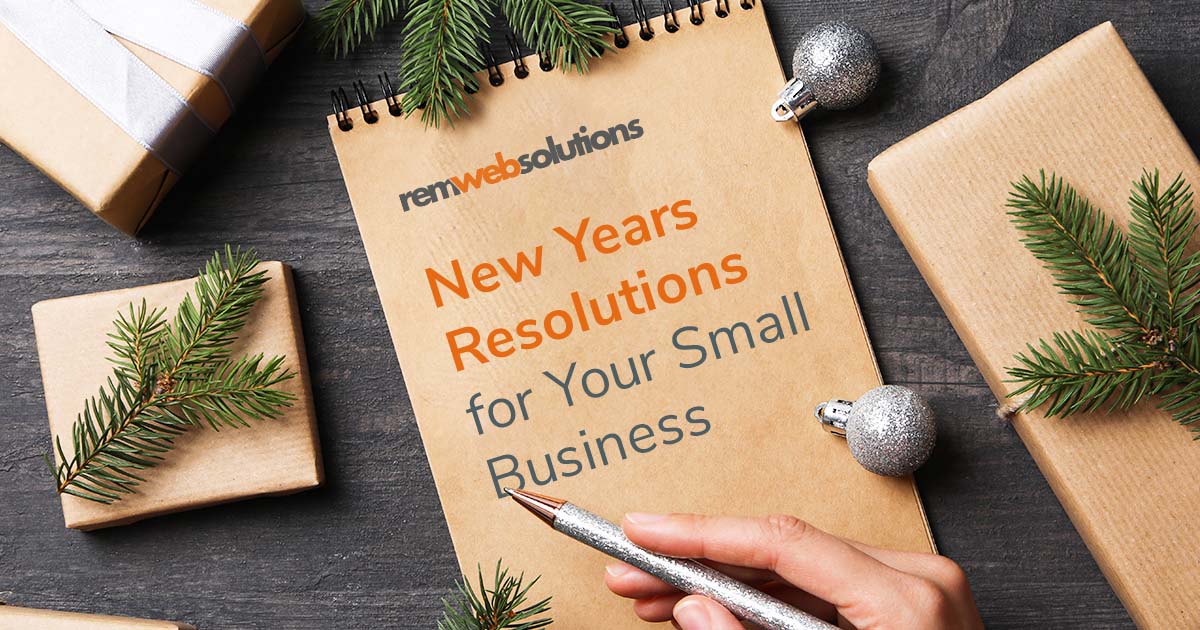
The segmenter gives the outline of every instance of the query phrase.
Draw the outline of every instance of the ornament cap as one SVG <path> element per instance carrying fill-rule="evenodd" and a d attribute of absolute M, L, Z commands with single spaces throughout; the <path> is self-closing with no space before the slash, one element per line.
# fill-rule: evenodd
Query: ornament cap
<path fill-rule="evenodd" d="M 798 120 L 817 107 L 816 96 L 801 78 L 792 78 L 779 93 L 778 99 L 774 104 L 772 110 L 772 118 L 779 122 L 785 122 L 794 118 Z"/>
<path fill-rule="evenodd" d="M 833 399 L 817 406 L 814 412 L 815 416 L 830 433 L 844 438 L 846 434 L 846 428 L 851 416 L 854 403 L 843 399 Z"/>

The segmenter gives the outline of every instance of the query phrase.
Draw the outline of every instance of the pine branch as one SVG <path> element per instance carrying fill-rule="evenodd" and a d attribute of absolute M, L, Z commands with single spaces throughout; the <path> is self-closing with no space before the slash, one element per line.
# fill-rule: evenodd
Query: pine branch
<path fill-rule="evenodd" d="M 164 317 L 165 309 L 148 310 L 147 302 L 143 300 L 137 312 L 130 303 L 128 315 L 120 313 L 114 323 L 115 332 L 110 334 L 108 344 L 115 356 L 109 359 L 114 365 L 114 375 L 120 380 L 138 382 L 145 377 L 155 361 L 158 348 L 158 339 L 165 323 Z"/>
<path fill-rule="evenodd" d="M 1054 416 L 1093 411 L 1110 401 L 1109 409 L 1127 409 L 1146 395 L 1158 393 L 1168 381 L 1160 378 L 1164 365 L 1157 359 L 1144 356 L 1133 345 L 1118 343 L 1111 338 L 1092 331 L 1053 334 L 1053 345 L 1042 339 L 1039 346 L 1027 345 L 1027 352 L 1015 357 L 1022 367 L 1009 368 L 1008 375 L 1023 385 L 1009 396 L 1016 397 L 1030 395 L 1021 408 L 1030 409 L 1048 404 L 1047 415 Z"/>
<path fill-rule="evenodd" d="M 1026 234 L 1022 241 L 1053 275 L 1059 288 L 1091 323 L 1101 329 L 1144 335 L 1155 333 L 1153 306 L 1137 272 L 1135 261 L 1125 237 L 1115 224 L 1060 178 L 1052 175 L 1048 181 L 1042 171 L 1040 185 L 1025 177 L 1013 184 L 1014 190 L 1008 202 L 1013 223 Z"/>
<path fill-rule="evenodd" d="M 162 310 L 130 307 L 127 315 L 119 314 L 108 343 L 113 352 L 114 373 L 97 395 L 87 400 L 72 429 L 70 454 L 63 447 L 61 438 L 55 438 L 56 465 L 46 458 L 57 482 L 57 492 L 108 504 L 132 492 L 144 480 L 138 473 L 157 464 L 173 448 L 175 437 L 205 421 L 213 428 L 245 426 L 249 421 L 276 417 L 295 397 L 274 387 L 294 375 L 282 367 L 282 356 L 265 361 L 261 355 L 230 362 L 228 349 L 254 303 L 261 297 L 266 273 L 253 271 L 259 262 L 252 253 L 227 249 L 214 254 L 189 295 L 184 299 L 170 327 L 165 324 Z"/>
<path fill-rule="evenodd" d="M 346 56 L 361 44 L 364 39 L 373 39 L 375 33 L 384 25 L 392 21 L 399 15 L 401 8 L 401 0 L 330 0 L 317 14 L 316 21 L 321 31 L 317 44 L 321 50 L 332 53 L 336 57 Z"/>
<path fill-rule="evenodd" d="M 1059 178 L 1042 174 L 1040 185 L 1026 177 L 1016 183 L 1008 204 L 1014 224 L 1027 235 L 1021 241 L 1052 272 L 1059 287 L 1092 325 L 1111 334 L 1089 331 L 1053 334 L 1051 342 L 1043 339 L 1016 356 L 1017 366 L 1006 369 L 1011 381 L 1021 384 L 1009 397 L 1026 396 L 1019 408 L 1028 410 L 1045 406 L 1048 417 L 1094 411 L 1108 403 L 1108 410 L 1130 408 L 1148 396 L 1160 395 L 1160 406 L 1183 425 L 1194 425 L 1195 438 L 1200 440 L 1200 274 L 1200 254 L 1188 254 L 1189 242 L 1197 230 L 1190 189 L 1180 176 L 1164 189 L 1157 173 L 1144 172 L 1133 188 L 1129 202 L 1132 212 L 1128 239 L 1112 222 Z"/>
<path fill-rule="evenodd" d="M 480 0 L 413 0 L 406 13 L 407 22 L 404 34 L 405 56 L 400 73 L 409 90 L 401 98 L 401 106 L 407 116 L 420 109 L 420 119 L 427 126 L 437 127 L 467 114 L 466 93 L 476 91 L 479 86 L 473 72 L 484 65 L 480 47 L 487 37 L 491 2 Z"/>
<path fill-rule="evenodd" d="M 219 252 L 213 255 L 199 275 L 192 294 L 187 295 L 181 303 L 173 320 L 171 334 L 162 337 L 161 359 L 162 367 L 158 379 L 158 388 L 169 388 L 179 379 L 206 375 L 213 367 L 229 358 L 228 347 L 236 338 L 236 334 L 244 326 L 246 315 L 261 296 L 267 278 L 264 271 L 253 271 L 259 262 L 252 252 L 234 251 L 226 245 L 223 259 Z"/>
<path fill-rule="evenodd" d="M 451 599 L 443 599 L 443 618 L 438 624 L 438 630 L 536 630 L 550 626 L 553 620 L 543 615 L 550 610 L 550 597 L 527 605 L 529 593 L 540 577 L 525 584 L 523 574 L 513 577 L 497 562 L 494 579 L 490 590 L 485 584 L 481 568 L 478 574 L 478 586 L 473 586 L 465 576 L 457 585 L 457 595 Z"/>
<path fill-rule="evenodd" d="M 1181 424 L 1191 426 L 1195 439 L 1200 440 L 1200 425 L 1195 425 L 1200 419 L 1200 376 L 1193 370 L 1188 369 L 1188 366 L 1200 365 L 1200 344 L 1192 343 L 1197 334 L 1195 321 L 1193 320 L 1182 328 L 1184 339 L 1178 352 L 1183 358 L 1181 366 L 1168 374 L 1172 388 L 1163 394 L 1160 408 L 1171 413 L 1174 419 Z"/>
<path fill-rule="evenodd" d="M 612 48 L 606 37 L 617 32 L 612 15 L 601 7 L 576 0 L 501 0 L 501 8 L 513 28 L 521 38 L 538 52 L 548 56 L 556 67 L 581 73 L 587 73 L 589 60 L 599 56 Z"/>
<path fill-rule="evenodd" d="M 1161 313 L 1170 330 L 1176 330 L 1184 324 L 1184 317 L 1195 309 L 1200 293 L 1194 290 L 1200 280 L 1200 254 L 1186 255 L 1186 247 L 1196 230 L 1190 189 L 1179 175 L 1165 190 L 1161 188 L 1158 173 L 1143 172 L 1140 180 L 1135 183 L 1129 202 L 1132 212 L 1130 228 L 1130 243 L 1138 259 L 1144 263 L 1139 268 L 1146 283 L 1153 291 L 1157 311 Z"/>
<path fill-rule="evenodd" d="M 163 413 L 169 414 L 172 419 L 188 425 L 197 426 L 203 423 L 218 431 L 223 427 L 236 428 L 249 427 L 247 420 L 265 420 L 277 417 L 290 406 L 295 396 L 273 388 L 294 375 L 281 367 L 283 357 L 277 356 L 264 362 L 264 356 L 260 354 L 252 357 L 244 357 L 235 362 L 228 362 L 218 367 L 210 377 L 196 383 L 185 381 L 163 398 Z"/>

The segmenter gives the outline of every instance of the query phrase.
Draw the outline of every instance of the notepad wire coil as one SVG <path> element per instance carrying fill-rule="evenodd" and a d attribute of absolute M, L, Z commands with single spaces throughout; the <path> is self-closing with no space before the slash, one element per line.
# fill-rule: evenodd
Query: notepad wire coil
<path fill-rule="evenodd" d="M 332 112 L 340 131 L 350 132 L 356 123 L 350 114 L 356 108 L 360 110 L 362 121 L 369 125 L 377 122 L 380 118 L 372 103 L 367 85 L 360 79 L 352 83 L 353 100 L 341 86 L 330 91 Z M 622 25 L 618 11 L 613 3 L 605 5 L 618 31 L 613 38 L 613 46 L 619 50 L 628 47 L 631 41 L 625 29 L 635 26 L 639 40 L 650 41 L 657 35 L 646 8 L 646 0 L 631 0 L 635 22 L 628 25 Z M 504 65 L 512 64 L 512 75 L 520 80 L 528 77 L 530 72 L 514 36 L 510 34 L 506 36 L 508 51 L 512 57 L 511 62 L 498 62 L 493 52 L 486 50 L 483 54 L 488 84 L 495 88 L 505 84 Z M 387 72 L 376 75 L 389 114 L 394 117 L 405 116 L 399 95 Z M 669 35 L 678 32 L 681 24 L 677 10 L 672 0 L 659 0 L 664 29 Z M 699 26 L 705 23 L 704 7 L 701 0 L 686 0 L 687 19 L 690 24 Z M 538 68 L 546 73 L 554 69 L 553 58 L 545 52 L 538 52 Z M 730 15 L 730 0 L 716 0 L 714 12 L 719 19 Z M 756 5 L 756 0 L 737 0 L 741 10 L 752 10 Z M 466 92 L 477 93 L 477 86 L 468 86 Z"/>

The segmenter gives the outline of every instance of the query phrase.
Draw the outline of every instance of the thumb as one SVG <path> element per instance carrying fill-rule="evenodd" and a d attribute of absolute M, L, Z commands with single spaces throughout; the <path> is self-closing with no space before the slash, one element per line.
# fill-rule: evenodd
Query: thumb
<path fill-rule="evenodd" d="M 743 625 L 727 610 L 707 597 L 693 595 L 681 599 L 675 606 L 673 610 L 673 617 L 681 630 L 744 630 Z"/>

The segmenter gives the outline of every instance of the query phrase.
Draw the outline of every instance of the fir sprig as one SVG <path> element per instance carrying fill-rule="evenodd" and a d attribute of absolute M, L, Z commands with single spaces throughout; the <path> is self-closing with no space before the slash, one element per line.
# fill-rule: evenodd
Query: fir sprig
<path fill-rule="evenodd" d="M 604 52 L 613 49 L 606 39 L 608 35 L 614 33 L 613 16 L 601 7 L 576 0 L 500 0 L 502 11 L 518 35 L 534 49 L 547 55 L 556 67 L 585 74 L 589 68 L 589 60 Z"/>
<path fill-rule="evenodd" d="M 468 96 L 480 88 L 474 73 L 485 67 L 482 47 L 490 43 L 488 35 L 490 17 L 499 9 L 515 32 L 530 46 L 565 71 L 587 72 L 590 60 L 611 48 L 606 36 L 618 32 L 613 17 L 604 9 L 580 0 L 410 0 L 404 12 L 404 58 L 400 70 L 407 91 L 400 100 L 405 116 L 419 111 L 421 121 L 427 126 L 439 127 L 444 123 L 450 124 L 469 113 Z M 399 13 L 399 0 L 330 0 L 317 17 L 323 31 L 320 37 L 322 47 L 344 56 Z"/>
<path fill-rule="evenodd" d="M 1129 202 L 1132 212 L 1128 237 L 1116 224 L 1060 178 L 1043 173 L 1037 183 L 1027 177 L 1015 183 L 1008 204 L 1013 222 L 1024 235 L 1022 241 L 1053 275 L 1057 286 L 1098 331 L 1055 333 L 1052 338 L 1027 345 L 1027 351 L 1016 356 L 1017 365 L 1008 369 L 1008 376 L 1020 386 L 1009 395 L 1021 399 L 1022 411 L 1044 406 L 1050 417 L 1107 409 L 1128 409 L 1148 396 L 1161 395 L 1161 406 L 1185 426 L 1200 422 L 1200 314 L 1200 253 L 1188 253 L 1188 244 L 1197 229 L 1190 189 L 1181 176 L 1163 188 L 1158 173 L 1144 172 L 1134 185 Z"/>
<path fill-rule="evenodd" d="M 449 599 L 443 599 L 443 618 L 438 624 L 438 630 L 536 630 L 550 626 L 553 622 L 546 614 L 550 609 L 550 597 L 528 604 L 530 590 L 534 587 L 540 578 L 536 578 L 526 584 L 523 574 L 513 577 L 498 562 L 490 589 L 485 583 L 481 568 L 478 569 L 478 583 L 474 586 L 465 575 L 457 585 L 457 593 Z"/>
<path fill-rule="evenodd" d="M 360 45 L 364 39 L 371 39 L 379 29 L 399 16 L 401 9 L 401 0 L 331 0 L 317 12 L 316 20 L 321 32 L 318 41 L 319 47 L 337 57 L 347 55 Z"/>
<path fill-rule="evenodd" d="M 295 396 L 275 387 L 295 375 L 282 366 L 283 356 L 266 359 L 261 355 L 233 360 L 229 352 L 253 305 L 261 297 L 267 274 L 254 270 L 259 261 L 253 253 L 229 248 L 214 254 L 168 326 L 164 309 L 150 309 L 145 302 L 118 314 L 108 344 L 112 351 L 113 372 L 97 395 L 87 400 L 72 428 L 69 453 L 58 436 L 54 442 L 57 464 L 46 459 L 56 479 L 57 492 L 107 504 L 135 491 L 145 470 L 158 464 L 173 447 L 175 438 L 189 429 L 204 424 L 214 429 L 247 426 L 247 421 L 274 418 L 293 402 Z"/>
<path fill-rule="evenodd" d="M 472 73 L 484 65 L 480 46 L 487 36 L 490 7 L 489 3 L 472 0 L 412 0 L 406 14 L 407 23 L 404 34 L 405 54 L 401 69 L 403 80 L 409 88 L 400 101 L 405 115 L 420 110 L 420 119 L 427 126 L 438 127 L 468 113 L 466 94 L 476 91 L 480 85 Z"/>

